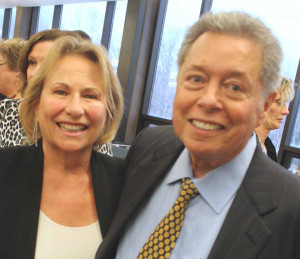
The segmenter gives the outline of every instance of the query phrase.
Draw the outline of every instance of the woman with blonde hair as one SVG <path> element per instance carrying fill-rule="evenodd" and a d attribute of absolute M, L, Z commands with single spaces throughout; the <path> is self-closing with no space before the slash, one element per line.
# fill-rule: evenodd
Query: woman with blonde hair
<path fill-rule="evenodd" d="M 44 60 L 40 68 L 29 83 L 25 91 L 20 112 L 20 118 L 29 142 L 35 145 L 1 149 L 0 154 L 1 171 L 0 176 L 0 222 L 0 258 L 79 258 L 93 258 L 98 247 L 107 232 L 118 205 L 123 183 L 123 161 L 94 151 L 93 146 L 111 141 L 116 134 L 123 112 L 123 97 L 120 85 L 111 65 L 105 49 L 89 42 L 70 37 L 62 37 L 56 41 Z"/>
<path fill-rule="evenodd" d="M 280 85 L 277 91 L 277 94 L 267 114 L 265 122 L 263 123 L 255 129 L 257 135 L 262 148 L 265 153 L 273 160 L 277 162 L 277 155 L 275 147 L 272 142 L 268 135 L 271 130 L 278 129 L 280 128 L 284 116 L 288 115 L 289 111 L 286 103 L 292 100 L 294 96 L 294 91 L 292 85 L 292 80 L 282 77 Z"/>
<path fill-rule="evenodd" d="M 51 48 L 55 40 L 64 36 L 70 35 L 76 38 L 83 39 L 81 35 L 75 31 L 62 31 L 58 29 L 43 30 L 35 34 L 28 40 L 20 57 L 19 70 L 21 71 L 24 83 L 20 92 L 20 97 L 21 99 L 28 84 L 41 65 L 45 56 Z M 20 121 L 19 114 L 20 106 L 21 108 L 22 99 L 17 100 L 13 99 L 6 99 L 0 103 L 0 147 L 4 147 L 24 145 L 25 143 L 25 133 Z M 110 143 L 105 143 L 102 145 L 95 145 L 95 149 L 99 152 L 113 156 Z"/>

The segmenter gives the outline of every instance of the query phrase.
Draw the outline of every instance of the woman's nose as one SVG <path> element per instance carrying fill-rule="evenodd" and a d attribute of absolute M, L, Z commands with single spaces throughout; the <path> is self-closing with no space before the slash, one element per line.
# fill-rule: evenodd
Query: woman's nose
<path fill-rule="evenodd" d="M 286 104 L 283 104 L 281 111 L 282 114 L 284 115 L 288 115 L 289 113 L 289 112 L 288 108 Z"/>
<path fill-rule="evenodd" d="M 66 112 L 72 116 L 73 117 L 77 117 L 81 116 L 84 112 L 84 108 L 80 96 L 76 96 L 78 95 L 74 96 L 70 96 L 70 100 L 69 98 L 68 103 L 66 108 Z"/>

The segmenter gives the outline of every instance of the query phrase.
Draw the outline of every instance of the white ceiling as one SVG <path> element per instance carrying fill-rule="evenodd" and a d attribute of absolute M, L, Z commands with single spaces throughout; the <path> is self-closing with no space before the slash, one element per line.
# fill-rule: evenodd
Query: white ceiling
<path fill-rule="evenodd" d="M 0 0 L 0 8 L 8 8 L 20 6 L 25 7 L 35 6 L 48 5 L 54 5 L 72 3 L 92 2 L 94 2 L 105 1 L 103 0 Z"/>

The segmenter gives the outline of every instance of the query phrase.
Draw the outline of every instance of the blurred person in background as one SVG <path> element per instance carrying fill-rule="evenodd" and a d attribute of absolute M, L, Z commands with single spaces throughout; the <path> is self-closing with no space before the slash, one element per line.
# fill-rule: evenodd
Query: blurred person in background
<path fill-rule="evenodd" d="M 16 98 L 22 86 L 22 82 L 18 65 L 19 58 L 25 45 L 25 40 L 18 38 L 13 38 L 15 39 L 10 39 L 0 42 L 0 100 L 7 98 Z"/>
<path fill-rule="evenodd" d="M 30 81 L 25 91 L 20 112 L 20 117 L 27 136 L 27 140 L 36 145 L 0 149 L 0 212 L 0 258 L 33 258 L 37 259 L 54 258 L 67 258 L 78 259 L 93 258 L 98 247 L 107 233 L 112 219 L 117 208 L 123 183 L 123 160 L 98 153 L 93 150 L 93 145 L 106 143 L 115 137 L 123 112 L 123 97 L 121 88 L 107 55 L 106 50 L 87 41 L 69 36 L 57 39 L 39 69 Z"/>
<path fill-rule="evenodd" d="M 28 86 L 27 85 L 41 65 L 44 58 L 52 46 L 55 40 L 61 37 L 69 35 L 82 38 L 81 34 L 73 31 L 63 31 L 55 29 L 41 31 L 35 34 L 28 40 L 20 58 L 19 66 L 24 80 L 24 83 L 21 89 L 21 97 Z M 24 145 L 25 133 L 22 127 L 19 117 L 19 110 L 21 106 L 22 99 L 16 100 L 8 99 L 0 102 L 0 147 L 4 147 Z M 99 152 L 113 156 L 110 143 L 106 143 L 102 145 L 96 145 L 94 148 Z"/>
<path fill-rule="evenodd" d="M 277 163 L 277 154 L 276 149 L 268 135 L 271 130 L 279 129 L 283 120 L 285 116 L 289 114 L 289 111 L 286 103 L 291 101 L 294 96 L 294 90 L 292 86 L 292 80 L 283 77 L 279 87 L 274 101 L 271 106 L 269 111 L 267 113 L 266 120 L 259 126 L 255 130 L 259 140 L 261 146 L 264 152 L 273 160 Z"/>

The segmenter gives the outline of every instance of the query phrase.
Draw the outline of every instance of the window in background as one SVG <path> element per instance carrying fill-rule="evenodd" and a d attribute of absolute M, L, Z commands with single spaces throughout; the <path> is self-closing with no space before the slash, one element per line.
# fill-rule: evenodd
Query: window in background
<path fill-rule="evenodd" d="M 52 29 L 53 18 L 54 10 L 54 5 L 49 5 L 45 6 L 40 6 L 39 16 L 37 32 L 49 29 Z"/>
<path fill-rule="evenodd" d="M 293 130 L 292 136 L 290 144 L 292 146 L 300 148 L 300 107 L 298 107 L 297 111 L 297 115 Z M 300 163 L 299 164 L 300 166 Z"/>
<path fill-rule="evenodd" d="M 2 33 L 3 25 L 4 15 L 5 9 L 0 9 L 0 38 L 2 38 Z"/>
<path fill-rule="evenodd" d="M 112 32 L 110 44 L 109 49 L 109 57 L 112 63 L 114 70 L 117 71 L 118 64 L 122 38 L 125 20 L 126 11 L 127 7 L 127 1 L 116 1 L 116 6 L 114 18 Z"/>
<path fill-rule="evenodd" d="M 284 1 L 284 5 L 281 1 L 265 0 L 266 1 L 257 0 L 248 1 L 232 0 L 214 0 L 211 9 L 213 12 L 224 11 L 244 11 L 254 16 L 258 17 L 269 26 L 281 44 L 283 52 L 282 75 L 293 80 L 295 80 L 300 54 L 300 35 L 290 28 L 300 28 L 300 17 L 299 13 L 300 7 L 300 2 L 297 0 L 288 0 Z M 281 128 L 277 130 L 272 130 L 269 135 L 277 150 L 279 149 L 282 133 L 284 128 L 285 120 L 281 123 Z M 297 128 L 298 133 L 300 136 L 300 127 Z M 298 143 L 300 147 L 300 139 Z"/>
<path fill-rule="evenodd" d="M 13 38 L 14 36 L 15 18 L 16 20 L 16 8 L 12 8 L 11 20 L 10 25 L 9 34 L 9 38 Z"/>
<path fill-rule="evenodd" d="M 177 54 L 184 37 L 187 28 L 197 21 L 199 17 L 202 1 L 200 0 L 190 0 L 187 5 L 186 1 L 178 0 L 173 0 L 168 2 L 164 27 L 163 30 L 158 59 L 151 97 L 148 113 L 148 115 L 161 118 L 172 119 L 173 101 L 175 96 L 177 72 L 178 72 L 177 63 Z"/>
<path fill-rule="evenodd" d="M 60 29 L 65 30 L 82 30 L 86 32 L 91 37 L 93 42 L 100 45 L 101 41 L 102 33 L 105 15 L 106 7 L 106 2 L 102 2 L 91 2 L 75 4 L 67 4 L 63 5 L 63 10 L 61 20 L 61 24 Z"/>
<path fill-rule="evenodd" d="M 289 168 L 288 168 L 291 172 L 299 174 L 297 175 L 300 176 L 300 159 L 296 158 L 294 158 L 290 155 L 288 153 L 287 158 L 288 156 L 287 160 L 290 160 L 290 164 Z"/>
<path fill-rule="evenodd" d="M 5 9 L 0 9 L 0 38 L 2 38 L 2 31 L 3 25 L 4 15 Z"/>

